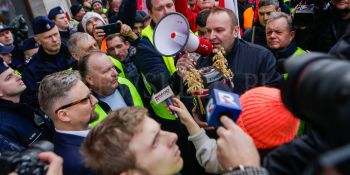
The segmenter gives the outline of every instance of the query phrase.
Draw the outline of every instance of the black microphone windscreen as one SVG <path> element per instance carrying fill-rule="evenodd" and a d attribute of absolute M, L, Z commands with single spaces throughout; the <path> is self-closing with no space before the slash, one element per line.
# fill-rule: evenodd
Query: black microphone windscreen
<path fill-rule="evenodd" d="M 154 92 L 158 92 L 160 91 L 169 85 L 169 80 L 168 76 L 161 74 L 152 74 L 147 76 L 147 79 L 151 85 L 151 87 Z"/>

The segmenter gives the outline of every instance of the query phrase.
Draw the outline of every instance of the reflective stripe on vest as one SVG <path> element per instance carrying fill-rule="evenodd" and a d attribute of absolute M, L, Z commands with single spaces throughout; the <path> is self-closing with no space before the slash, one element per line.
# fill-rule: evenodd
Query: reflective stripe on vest
<path fill-rule="evenodd" d="M 158 116 L 164 119 L 171 120 L 176 120 L 176 117 L 170 113 L 168 109 L 167 110 L 167 106 L 164 102 L 159 104 L 156 104 L 154 100 L 151 100 L 150 103 L 154 111 L 157 115 Z M 175 58 L 171 57 L 162 56 L 164 62 L 168 71 L 170 74 L 171 76 L 176 70 L 174 60 L 174 59 Z M 154 47 L 153 39 L 154 31 L 150 25 L 149 25 L 144 29 L 142 31 L 142 36 L 147 38 L 151 43 Z M 144 83 L 149 94 L 152 94 L 151 86 L 150 85 L 146 80 L 145 76 L 141 73 Z"/>
<path fill-rule="evenodd" d="M 111 56 L 109 56 L 109 58 L 115 66 L 116 67 L 117 67 L 119 71 L 118 72 L 118 77 L 126 78 L 125 75 L 122 64 L 119 60 L 116 59 Z"/>
<path fill-rule="evenodd" d="M 140 96 L 136 88 L 128 79 L 120 77 L 118 77 L 118 81 L 119 83 L 127 86 L 129 90 L 132 97 L 133 103 L 134 105 L 132 106 L 144 107 Z M 95 108 L 95 112 L 98 114 L 99 118 L 94 122 L 89 125 L 91 126 L 95 126 L 107 117 L 107 114 L 98 103 L 97 105 L 96 103 Z"/>
<path fill-rule="evenodd" d="M 172 75 L 176 70 L 174 62 L 174 58 L 172 57 L 168 57 L 164 56 L 162 57 L 164 62 L 166 66 L 168 71 L 169 71 L 170 75 Z M 154 44 L 153 39 L 154 31 L 150 25 L 149 25 L 144 29 L 142 31 L 142 36 L 147 38 L 152 44 L 153 46 Z"/>
<path fill-rule="evenodd" d="M 21 72 L 17 71 L 19 70 L 14 69 L 14 73 L 19 76 L 22 76 Z"/>
<path fill-rule="evenodd" d="M 97 120 L 92 123 L 88 124 L 92 127 L 93 127 L 95 126 L 102 121 L 107 117 L 107 114 L 98 103 L 97 105 L 96 103 L 95 107 L 95 111 L 99 117 L 98 118 Z"/>
<path fill-rule="evenodd" d="M 298 47 L 297 48 L 297 49 L 293 54 L 292 56 L 297 56 L 305 53 L 307 52 L 302 49 Z M 287 79 L 288 75 L 288 73 L 284 73 L 286 74 L 283 74 L 284 79 Z"/>
<path fill-rule="evenodd" d="M 132 97 L 133 102 L 134 106 L 136 106 L 143 107 L 143 103 L 139 94 L 136 88 L 128 79 L 120 77 L 118 77 L 118 81 L 119 83 L 127 86 L 129 90 Z"/>
<path fill-rule="evenodd" d="M 299 47 L 297 47 L 297 50 L 293 53 L 293 57 L 294 56 L 300 55 L 306 53 L 306 51 L 305 51 Z"/>

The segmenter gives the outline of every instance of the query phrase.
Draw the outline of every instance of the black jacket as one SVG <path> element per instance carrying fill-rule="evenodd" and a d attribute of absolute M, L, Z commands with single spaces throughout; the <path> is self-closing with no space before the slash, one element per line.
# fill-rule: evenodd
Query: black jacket
<path fill-rule="evenodd" d="M 276 69 L 278 72 L 283 74 L 287 72 L 285 71 L 284 67 L 284 63 L 286 59 L 294 54 L 297 49 L 296 42 L 293 40 L 287 47 L 279 50 L 271 50 L 276 58 L 277 59 L 276 68 Z"/>
<path fill-rule="evenodd" d="M 24 66 L 22 77 L 25 84 L 26 84 L 27 88 L 23 96 L 23 100 L 28 103 L 29 103 L 35 107 L 39 107 L 37 96 L 38 90 L 39 85 L 42 79 L 47 75 L 57 72 L 61 71 L 66 70 L 72 67 L 74 60 L 71 56 L 69 52 L 67 47 L 63 44 L 61 44 L 61 48 L 58 54 L 54 55 L 48 55 L 40 46 L 39 50 L 33 57 L 28 64 Z"/>
<path fill-rule="evenodd" d="M 319 155 L 329 149 L 329 145 L 321 135 L 314 131 L 310 131 L 307 135 L 297 138 L 291 142 L 281 146 L 275 149 L 266 156 L 264 158 L 263 163 L 263 167 L 267 169 L 270 175 L 293 175 L 302 174 L 306 169 L 309 166 L 316 160 Z"/>
<path fill-rule="evenodd" d="M 266 39 L 265 28 L 262 26 L 261 26 L 259 22 L 256 22 L 253 26 L 252 28 L 248 29 L 244 32 L 243 39 L 243 40 L 257 44 L 262 46 L 266 48 L 267 48 L 267 43 Z M 255 29 L 255 33 L 254 42 L 252 42 L 253 29 L 254 31 Z"/>
<path fill-rule="evenodd" d="M 350 21 L 350 19 L 346 20 L 341 19 L 339 10 L 338 10 L 331 5 L 326 11 L 323 11 L 316 15 L 315 24 L 311 30 L 311 38 L 308 39 L 307 44 L 308 44 L 307 48 L 302 48 L 305 50 L 317 51 L 322 52 L 328 52 L 335 44 L 345 33 L 347 27 Z"/>
<path fill-rule="evenodd" d="M 40 140 L 52 140 L 53 132 L 53 126 L 49 118 L 40 111 L 35 110 L 29 106 L 21 103 L 14 103 L 8 100 L 0 99 L 0 134 L 8 139 L 13 142 L 25 148 L 35 141 Z M 3 151 L 12 147 L 6 144 L 11 144 L 9 143 L 2 143 L 0 146 L 0 150 Z M 19 150 L 7 150 L 10 151 L 21 151 Z M 42 121 L 40 122 L 34 122 L 36 121 Z"/>
<path fill-rule="evenodd" d="M 137 1 L 135 0 L 123 0 L 121 5 L 119 8 L 119 12 L 117 13 L 113 12 L 112 8 L 108 10 L 107 14 L 109 22 L 110 23 L 114 23 L 118 21 L 118 20 L 122 21 L 123 24 L 126 24 L 132 27 L 134 26 L 136 13 L 137 7 Z"/>
<path fill-rule="evenodd" d="M 120 84 L 119 84 L 117 88 L 119 91 L 125 102 L 127 106 L 134 106 L 134 101 L 133 103 L 132 95 L 128 87 L 126 86 L 128 85 Z M 103 110 L 107 113 L 111 111 L 111 109 L 109 105 L 101 100 L 99 100 L 98 104 L 100 105 Z M 94 92 L 94 95 L 99 99 L 100 99 L 99 95 Z"/>
<path fill-rule="evenodd" d="M 233 79 L 234 87 L 233 91 L 239 95 L 250 89 L 254 87 L 266 85 L 273 86 L 277 86 L 282 79 L 281 75 L 275 70 L 276 60 L 272 53 L 267 49 L 257 45 L 249 43 L 240 39 L 235 39 L 231 52 L 226 55 L 226 59 L 228 60 L 228 66 L 234 74 Z M 200 68 L 212 65 L 213 63 L 211 58 L 200 58 L 197 63 L 197 67 Z"/>
<path fill-rule="evenodd" d="M 335 55 L 338 59 L 349 60 L 350 60 L 350 24 L 347 29 L 347 31 L 343 37 L 333 46 L 329 52 L 329 54 Z"/>

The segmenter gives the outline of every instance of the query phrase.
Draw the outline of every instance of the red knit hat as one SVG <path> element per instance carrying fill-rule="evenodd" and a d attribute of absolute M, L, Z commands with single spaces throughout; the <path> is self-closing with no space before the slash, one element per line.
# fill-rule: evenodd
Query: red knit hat
<path fill-rule="evenodd" d="M 258 149 L 263 149 L 272 148 L 280 145 L 290 141 L 296 136 L 298 128 L 300 123 L 299 119 L 295 118 L 286 108 L 283 104 L 281 99 L 280 90 L 275 88 L 265 87 L 258 87 L 245 92 L 240 98 L 242 108 L 242 112 L 238 118 L 237 123 L 245 132 L 251 136 L 254 142 Z"/>

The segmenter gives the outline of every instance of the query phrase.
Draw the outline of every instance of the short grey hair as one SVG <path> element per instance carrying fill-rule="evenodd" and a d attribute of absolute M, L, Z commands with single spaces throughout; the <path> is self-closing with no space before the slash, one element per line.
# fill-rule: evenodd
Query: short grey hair
<path fill-rule="evenodd" d="M 59 101 L 60 101 L 66 97 L 67 97 L 69 90 L 79 82 L 81 78 L 80 77 L 79 73 L 76 71 L 69 70 L 65 70 L 48 75 L 41 81 L 39 88 L 38 97 L 40 106 L 43 111 L 48 115 L 49 115 L 52 120 L 56 120 L 53 118 L 55 109 L 53 109 L 57 103 Z"/>
<path fill-rule="evenodd" d="M 273 5 L 277 7 L 279 7 L 279 1 L 277 0 L 260 0 L 258 4 L 258 6 L 259 8 L 263 6 Z"/>
<path fill-rule="evenodd" d="M 89 83 L 86 80 L 86 76 L 89 75 L 90 72 L 89 67 L 89 62 L 92 57 L 97 58 L 95 57 L 103 55 L 106 53 L 99 51 L 101 50 L 93 50 L 89 52 L 80 59 L 79 58 L 78 65 L 78 70 L 80 74 L 80 76 L 83 82 L 89 87 L 90 87 Z"/>
<path fill-rule="evenodd" d="M 87 40 L 91 37 L 92 38 L 92 36 L 91 36 L 87 33 L 79 32 L 75 32 L 77 33 L 72 34 L 69 39 L 67 43 L 67 45 L 68 49 L 71 54 L 80 52 L 80 48 L 78 47 L 78 43 L 81 42 L 83 42 Z"/>
<path fill-rule="evenodd" d="M 272 12 L 269 17 L 266 24 L 267 24 L 273 21 L 277 20 L 281 18 L 285 18 L 286 19 L 289 31 L 293 31 L 294 30 L 293 27 L 292 18 L 290 17 L 291 16 L 283 12 Z"/>

